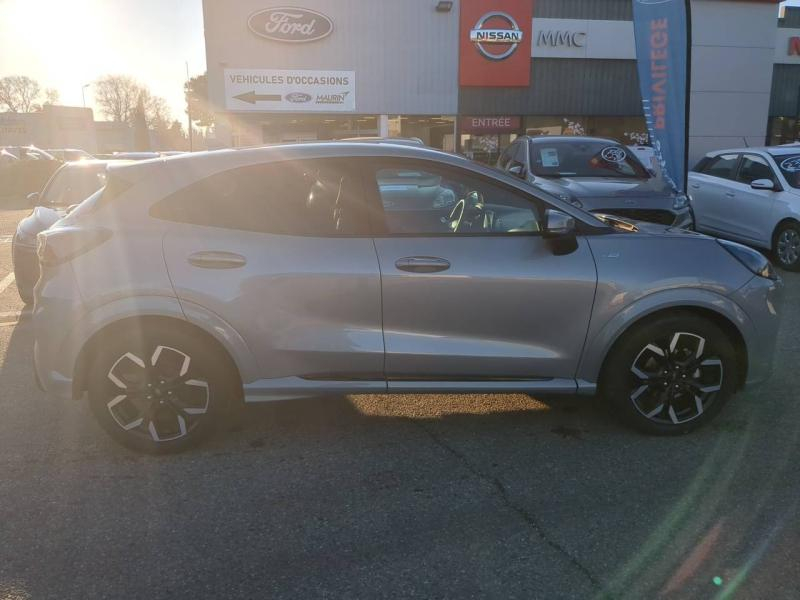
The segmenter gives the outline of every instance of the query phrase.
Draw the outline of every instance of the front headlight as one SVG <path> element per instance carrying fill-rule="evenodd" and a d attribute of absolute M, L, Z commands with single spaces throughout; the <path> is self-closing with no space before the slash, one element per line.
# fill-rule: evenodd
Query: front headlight
<path fill-rule="evenodd" d="M 779 276 L 770 262 L 764 255 L 759 252 L 741 244 L 725 240 L 718 239 L 717 242 L 727 251 L 754 274 L 772 280 L 777 280 Z"/>
<path fill-rule="evenodd" d="M 674 197 L 673 204 L 673 210 L 681 210 L 687 208 L 690 204 L 690 197 L 686 194 L 678 194 Z"/>

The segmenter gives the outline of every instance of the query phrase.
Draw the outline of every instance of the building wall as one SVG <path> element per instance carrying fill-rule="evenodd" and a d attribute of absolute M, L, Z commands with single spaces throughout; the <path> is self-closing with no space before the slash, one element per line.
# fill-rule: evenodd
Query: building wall
<path fill-rule="evenodd" d="M 47 105 L 40 111 L 29 113 L 0 113 L 0 145 L 34 145 L 43 149 L 74 148 L 83 149 L 91 153 L 97 150 L 95 130 L 92 110 L 87 108 Z"/>
<path fill-rule="evenodd" d="M 692 0 L 693 28 L 691 113 L 690 120 L 690 161 L 694 162 L 710 150 L 747 145 L 760 145 L 764 143 L 770 100 L 778 5 L 769 3 L 720 0 Z"/>
<path fill-rule="evenodd" d="M 221 109 L 225 106 L 223 72 L 225 68 L 265 68 L 324 70 L 351 70 L 356 72 L 356 114 L 456 114 L 458 98 L 458 5 L 449 13 L 436 13 L 434 0 L 304 0 L 296 5 L 321 12 L 330 17 L 334 25 L 332 34 L 321 40 L 308 43 L 284 43 L 261 38 L 248 29 L 248 15 L 265 8 L 294 4 L 285 0 L 204 0 L 204 13 L 207 60 L 211 100 Z"/>

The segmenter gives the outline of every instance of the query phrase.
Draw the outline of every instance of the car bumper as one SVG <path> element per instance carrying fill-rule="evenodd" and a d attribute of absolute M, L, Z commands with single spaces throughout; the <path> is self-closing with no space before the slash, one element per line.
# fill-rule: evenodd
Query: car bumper
<path fill-rule="evenodd" d="M 686 229 L 694 229 L 695 222 L 693 212 L 690 207 L 678 210 L 658 208 L 629 208 L 617 207 L 615 208 L 605 208 L 591 209 L 591 212 L 604 213 L 612 215 L 628 220 L 653 223 L 675 228 Z"/>
<path fill-rule="evenodd" d="M 62 399 L 73 398 L 72 378 L 77 356 L 71 345 L 67 343 L 74 323 L 84 314 L 84 307 L 79 294 L 71 268 L 67 264 L 53 269 L 45 269 L 34 290 L 35 300 L 33 319 L 35 340 L 34 345 L 34 366 L 37 382 L 47 393 Z"/>
<path fill-rule="evenodd" d="M 35 245 L 21 242 L 16 236 L 12 244 L 12 260 L 15 276 L 16 284 L 21 296 L 26 297 L 31 297 L 33 293 L 33 289 L 39 277 L 39 269 L 38 258 Z"/>
<path fill-rule="evenodd" d="M 733 298 L 746 314 L 751 324 L 750 331 L 745 340 L 747 346 L 748 366 L 746 385 L 760 384 L 772 376 L 776 348 L 776 344 L 784 293 L 784 285 L 782 280 L 774 281 L 756 276 L 734 294 Z"/>

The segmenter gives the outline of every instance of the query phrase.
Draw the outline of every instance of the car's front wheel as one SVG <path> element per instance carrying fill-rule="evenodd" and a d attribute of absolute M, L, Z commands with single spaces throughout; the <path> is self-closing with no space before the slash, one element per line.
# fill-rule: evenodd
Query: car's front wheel
<path fill-rule="evenodd" d="M 677 312 L 656 318 L 637 327 L 622 338 L 613 348 L 605 366 L 601 383 L 601 391 L 621 417 L 636 428 L 647 433 L 665 435 L 687 433 L 705 424 L 716 416 L 724 404 L 736 391 L 737 361 L 730 339 L 717 325 L 708 320 L 690 313 Z"/>
<path fill-rule="evenodd" d="M 88 384 L 88 396 L 91 408 L 103 428 L 113 439 L 135 451 L 154 453 L 179 452 L 197 444 L 212 433 L 226 417 L 228 404 L 237 396 L 236 380 L 227 360 L 206 340 L 177 328 L 144 326 L 131 327 L 122 334 L 106 337 L 95 353 L 90 368 Z"/>
<path fill-rule="evenodd" d="M 778 228 L 774 236 L 773 253 L 778 264 L 784 269 L 792 271 L 796 271 L 800 270 L 800 224 L 793 222 L 786 222 Z"/>

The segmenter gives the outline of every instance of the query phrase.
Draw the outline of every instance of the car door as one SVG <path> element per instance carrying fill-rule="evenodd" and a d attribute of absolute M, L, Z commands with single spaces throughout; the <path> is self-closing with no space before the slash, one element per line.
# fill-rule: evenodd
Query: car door
<path fill-rule="evenodd" d="M 740 157 L 739 153 L 733 152 L 710 157 L 702 162 L 698 170 L 689 174 L 689 187 L 697 230 L 715 234 L 727 234 L 729 204 L 735 193 L 735 178 Z"/>
<path fill-rule="evenodd" d="M 765 157 L 755 153 L 744 153 L 741 158 L 735 180 L 730 187 L 730 193 L 726 194 L 727 201 L 727 210 L 722 217 L 724 230 L 727 234 L 740 240 L 770 248 L 773 228 L 772 214 L 776 195 L 775 190 L 758 190 L 751 187 L 753 181 L 766 179 L 772 181 L 778 187 L 778 179 Z"/>
<path fill-rule="evenodd" d="M 453 382 L 468 382 L 465 387 L 475 387 L 478 383 L 521 380 L 552 380 L 552 386 L 572 385 L 587 331 L 596 285 L 596 269 L 587 242 L 579 236 L 568 250 L 559 252 L 541 233 L 545 202 L 484 175 L 432 161 L 389 159 L 368 163 L 365 185 L 380 199 L 391 193 L 393 204 L 384 206 L 384 224 L 374 238 L 382 273 L 383 316 L 387 381 L 390 389 L 425 389 L 451 386 Z M 392 194 L 392 181 L 404 170 L 416 171 L 457 198 L 456 210 L 440 211 L 440 220 L 411 222 L 396 216 L 404 204 L 414 205 L 418 200 L 414 196 Z"/>
<path fill-rule="evenodd" d="M 151 211 L 154 216 L 171 222 L 163 241 L 165 259 L 174 288 L 187 316 L 202 315 L 220 319 L 238 333 L 256 358 L 259 383 L 245 381 L 247 392 L 255 394 L 277 387 L 286 389 L 303 388 L 303 381 L 359 380 L 372 389 L 386 389 L 383 374 L 384 350 L 381 323 L 380 272 L 368 222 L 361 204 L 361 178 L 342 161 L 329 159 L 285 161 L 237 168 L 208 177 L 158 202 Z"/>

